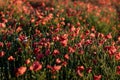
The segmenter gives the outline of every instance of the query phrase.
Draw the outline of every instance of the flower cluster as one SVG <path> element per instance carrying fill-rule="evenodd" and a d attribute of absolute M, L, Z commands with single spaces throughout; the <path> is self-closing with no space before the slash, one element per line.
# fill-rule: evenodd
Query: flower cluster
<path fill-rule="evenodd" d="M 120 24 L 118 15 L 119 11 L 116 7 L 120 4 L 120 0 L 95 0 L 96 4 L 91 0 L 90 1 L 86 0 L 85 1 L 81 0 L 41 0 L 6 0 L 9 2 L 3 7 L 5 8 L 0 7 L 0 80 L 13 80 L 17 79 L 24 80 L 53 80 L 107 80 L 118 80 L 120 76 Z M 4 5 L 5 2 L 0 3 Z"/>

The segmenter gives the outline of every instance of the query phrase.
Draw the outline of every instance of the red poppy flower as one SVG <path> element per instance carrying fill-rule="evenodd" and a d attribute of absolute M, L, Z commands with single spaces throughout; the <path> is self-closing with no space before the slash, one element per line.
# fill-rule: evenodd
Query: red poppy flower
<path fill-rule="evenodd" d="M 5 28 L 6 27 L 5 23 L 0 23 L 0 28 Z"/>
<path fill-rule="evenodd" d="M 30 62 L 30 59 L 28 59 L 24 62 L 27 64 L 31 63 Z"/>
<path fill-rule="evenodd" d="M 119 76 L 120 74 L 120 66 L 117 66 L 116 72 Z"/>
<path fill-rule="evenodd" d="M 88 68 L 87 69 L 87 73 L 91 73 L 92 72 L 92 68 L 90 67 Z"/>
<path fill-rule="evenodd" d="M 120 52 L 115 54 L 115 58 L 116 60 L 120 60 Z"/>
<path fill-rule="evenodd" d="M 57 65 L 53 66 L 53 68 L 55 71 L 59 71 L 60 70 L 62 66 L 60 65 L 55 66 Z"/>
<path fill-rule="evenodd" d="M 90 36 L 91 38 L 95 38 L 95 34 L 93 33 L 91 33 Z"/>
<path fill-rule="evenodd" d="M 16 72 L 16 75 L 17 77 L 22 75 L 26 72 L 27 68 L 23 66 L 22 66 L 18 68 Z"/>
<path fill-rule="evenodd" d="M 66 47 L 68 43 L 68 39 L 60 41 L 61 45 L 65 47 Z"/>
<path fill-rule="evenodd" d="M 53 52 L 54 57 L 55 56 L 59 54 L 60 54 L 59 50 L 55 49 Z"/>
<path fill-rule="evenodd" d="M 42 64 L 41 64 L 37 61 L 36 61 L 30 66 L 30 70 L 37 71 L 42 69 Z"/>
<path fill-rule="evenodd" d="M 40 50 L 39 48 L 35 48 L 34 51 L 35 54 L 37 54 L 41 51 Z"/>
<path fill-rule="evenodd" d="M 61 40 L 66 40 L 68 38 L 68 34 L 65 34 L 61 36 L 60 39 Z"/>
<path fill-rule="evenodd" d="M 8 59 L 10 61 L 12 61 L 16 59 L 12 56 L 9 56 Z"/>
<path fill-rule="evenodd" d="M 82 71 L 84 70 L 84 66 L 78 66 L 77 69 L 77 73 L 81 78 L 83 76 Z"/>
<path fill-rule="evenodd" d="M 16 33 L 17 31 L 19 33 L 22 29 L 22 27 L 20 26 L 16 29 Z"/>
<path fill-rule="evenodd" d="M 44 56 L 44 54 L 40 53 L 41 54 L 36 54 L 37 61 L 38 60 L 39 60 L 43 58 Z"/>
<path fill-rule="evenodd" d="M 45 55 L 48 56 L 50 54 L 50 50 L 49 49 L 45 51 Z"/>
<path fill-rule="evenodd" d="M 76 28 L 73 26 L 71 26 L 70 31 L 70 32 L 74 32 Z"/>
<path fill-rule="evenodd" d="M 64 57 L 65 59 L 69 60 L 70 59 L 68 54 L 65 54 Z"/>
<path fill-rule="evenodd" d="M 112 36 L 110 32 L 109 34 L 105 36 L 107 40 L 108 39 L 112 39 Z"/>
<path fill-rule="evenodd" d="M 102 76 L 100 75 L 94 75 L 94 80 L 101 80 Z"/>
<path fill-rule="evenodd" d="M 3 47 L 4 46 L 3 42 L 0 42 L 0 47 Z"/>
<path fill-rule="evenodd" d="M 58 64 L 62 62 L 60 58 L 57 58 L 56 61 L 57 65 Z"/>
<path fill-rule="evenodd" d="M 5 54 L 5 52 L 3 51 L 0 52 L 0 57 L 3 57 Z"/>
<path fill-rule="evenodd" d="M 71 47 L 68 47 L 69 54 L 70 53 L 74 53 L 75 51 L 75 49 Z"/>

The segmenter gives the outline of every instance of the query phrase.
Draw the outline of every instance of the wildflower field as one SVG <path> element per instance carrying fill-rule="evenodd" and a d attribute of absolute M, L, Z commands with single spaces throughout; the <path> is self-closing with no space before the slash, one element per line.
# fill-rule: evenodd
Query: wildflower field
<path fill-rule="evenodd" d="M 120 0 L 0 0 L 0 80 L 120 80 Z"/>

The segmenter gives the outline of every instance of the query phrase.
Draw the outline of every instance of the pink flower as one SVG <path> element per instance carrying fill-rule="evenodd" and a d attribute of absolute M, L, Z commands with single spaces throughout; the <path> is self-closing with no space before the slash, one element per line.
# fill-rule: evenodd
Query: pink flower
<path fill-rule="evenodd" d="M 66 39 L 61 41 L 60 40 L 61 45 L 65 47 L 66 47 L 68 43 L 68 39 Z"/>
<path fill-rule="evenodd" d="M 30 59 L 27 59 L 25 62 L 25 64 L 29 64 L 31 62 Z"/>
<path fill-rule="evenodd" d="M 77 22 L 77 26 L 80 26 L 81 25 L 80 22 Z"/>
<path fill-rule="evenodd" d="M 53 66 L 47 65 L 47 68 L 51 70 L 53 74 L 54 72 L 55 74 L 55 72 L 60 70 L 62 66 L 60 65 L 55 65 Z"/>
<path fill-rule="evenodd" d="M 70 53 L 74 53 L 75 51 L 75 49 L 71 47 L 68 47 L 69 54 Z"/>
<path fill-rule="evenodd" d="M 119 76 L 120 74 L 120 66 L 117 66 L 116 72 Z"/>
<path fill-rule="evenodd" d="M 78 65 L 77 70 L 83 71 L 84 70 L 84 66 L 79 66 Z"/>
<path fill-rule="evenodd" d="M 11 47 L 11 42 L 7 42 L 6 45 L 8 49 Z"/>
<path fill-rule="evenodd" d="M 115 54 L 115 58 L 116 60 L 120 60 L 120 52 Z"/>
<path fill-rule="evenodd" d="M 91 38 L 95 38 L 95 34 L 93 33 L 91 33 L 90 36 Z"/>
<path fill-rule="evenodd" d="M 90 33 L 90 31 L 88 29 L 85 33 L 85 35 L 91 34 Z"/>
<path fill-rule="evenodd" d="M 39 48 L 35 48 L 34 51 L 35 54 L 37 54 L 41 51 L 40 50 Z"/>
<path fill-rule="evenodd" d="M 56 61 L 57 65 L 58 64 L 62 62 L 60 58 L 57 58 Z"/>
<path fill-rule="evenodd" d="M 55 56 L 59 54 L 60 54 L 59 50 L 55 49 L 53 52 L 54 57 Z"/>
<path fill-rule="evenodd" d="M 117 50 L 115 46 L 110 46 L 109 53 L 110 54 L 114 54 Z"/>
<path fill-rule="evenodd" d="M 47 57 L 50 53 L 50 50 L 48 50 L 50 49 L 46 50 L 45 54 Z"/>
<path fill-rule="evenodd" d="M 10 61 L 12 61 L 16 59 L 12 56 L 9 56 L 8 59 Z"/>
<path fill-rule="evenodd" d="M 18 39 L 20 42 L 24 40 L 25 40 L 25 35 L 19 35 Z"/>
<path fill-rule="evenodd" d="M 106 5 L 110 5 L 111 3 L 111 1 L 109 0 L 98 0 L 99 4 Z"/>
<path fill-rule="evenodd" d="M 91 73 L 92 72 L 92 68 L 90 67 L 88 68 L 87 69 L 87 73 Z"/>
<path fill-rule="evenodd" d="M 41 54 L 36 54 L 36 58 L 39 60 L 43 58 L 44 56 L 44 54 L 40 53 Z"/>
<path fill-rule="evenodd" d="M 62 37 L 61 35 L 59 40 L 62 46 L 66 47 L 68 42 L 68 34 L 63 34 Z"/>
<path fill-rule="evenodd" d="M 18 32 L 22 31 L 22 27 L 20 26 L 16 29 L 16 32 L 20 33 Z"/>
<path fill-rule="evenodd" d="M 53 68 L 55 71 L 59 71 L 60 70 L 62 66 L 59 65 L 55 66 L 57 65 L 53 66 Z"/>
<path fill-rule="evenodd" d="M 53 69 L 52 66 L 48 65 L 47 66 L 48 69 Z"/>
<path fill-rule="evenodd" d="M 78 66 L 77 69 L 77 73 L 81 78 L 83 76 L 82 71 L 84 70 L 84 66 Z"/>
<path fill-rule="evenodd" d="M 83 74 L 79 71 L 81 70 L 77 70 L 77 74 L 81 77 L 83 77 Z"/>
<path fill-rule="evenodd" d="M 115 53 L 117 50 L 115 46 L 107 46 L 106 45 L 105 50 L 109 50 L 108 51 L 110 55 L 116 54 Z"/>
<path fill-rule="evenodd" d="M 70 31 L 70 32 L 74 32 L 76 28 L 73 26 L 71 26 Z"/>
<path fill-rule="evenodd" d="M 101 80 L 102 76 L 100 75 L 94 75 L 94 80 Z"/>
<path fill-rule="evenodd" d="M 70 58 L 68 54 L 65 54 L 64 57 L 65 59 L 69 60 Z"/>
<path fill-rule="evenodd" d="M 0 42 L 0 47 L 3 47 L 4 46 L 3 42 Z"/>
<path fill-rule="evenodd" d="M 79 49 L 78 54 L 84 54 L 84 50 L 80 50 Z"/>
<path fill-rule="evenodd" d="M 104 34 L 100 33 L 97 33 L 97 37 L 102 38 L 104 38 Z"/>
<path fill-rule="evenodd" d="M 60 40 L 66 40 L 68 38 L 68 34 L 63 34 L 60 38 Z"/>
<path fill-rule="evenodd" d="M 99 44 L 98 42 L 99 46 L 100 46 L 104 44 L 105 40 L 99 40 Z"/>
<path fill-rule="evenodd" d="M 26 72 L 27 68 L 23 66 L 22 66 L 18 68 L 16 72 L 16 75 L 17 77 L 22 75 Z"/>
<path fill-rule="evenodd" d="M 3 57 L 5 54 L 5 52 L 3 51 L 0 52 L 0 57 Z"/>
<path fill-rule="evenodd" d="M 120 43 L 120 37 L 119 35 L 118 40 Z"/>
<path fill-rule="evenodd" d="M 80 31 L 80 28 L 79 27 L 75 29 L 77 30 L 75 31 L 76 35 L 78 35 Z"/>
<path fill-rule="evenodd" d="M 37 71 L 42 69 L 42 64 L 41 64 L 37 61 L 33 62 L 34 63 L 30 66 L 30 70 Z"/>
<path fill-rule="evenodd" d="M 5 23 L 0 23 L 0 28 L 5 28 L 6 27 Z"/>
<path fill-rule="evenodd" d="M 53 36 L 53 41 L 59 41 L 59 36 L 55 36 L 54 38 Z"/>
<path fill-rule="evenodd" d="M 88 39 L 88 40 L 85 41 L 86 46 L 87 45 L 92 44 L 92 41 Z"/>
<path fill-rule="evenodd" d="M 68 63 L 66 62 L 68 61 L 63 61 L 62 64 L 62 66 L 66 67 Z"/>
<path fill-rule="evenodd" d="M 112 39 L 112 36 L 110 32 L 107 36 L 106 34 L 106 39 Z"/>
<path fill-rule="evenodd" d="M 91 31 L 94 32 L 95 32 L 95 26 L 92 26 Z"/>

